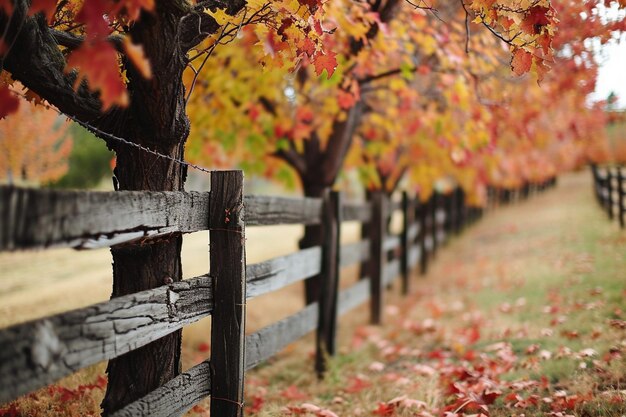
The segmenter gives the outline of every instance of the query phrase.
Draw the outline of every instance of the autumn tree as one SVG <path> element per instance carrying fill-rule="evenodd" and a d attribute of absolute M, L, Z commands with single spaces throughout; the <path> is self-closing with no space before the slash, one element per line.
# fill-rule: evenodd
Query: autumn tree
<path fill-rule="evenodd" d="M 46 184 L 58 179 L 67 172 L 69 155 L 72 148 L 72 139 L 68 132 L 68 123 L 60 119 L 57 113 L 51 110 L 40 107 L 36 108 L 28 103 L 22 103 L 16 113 L 10 118 L 0 120 L 0 178 L 10 184 Z"/>
<path fill-rule="evenodd" d="M 371 110 L 366 100 L 370 91 L 382 88 L 393 94 L 389 87 L 390 82 L 404 83 L 400 75 L 419 72 L 420 68 L 430 68 L 429 58 L 446 39 L 445 33 L 437 39 L 437 30 L 430 31 L 419 23 L 438 16 L 437 7 L 452 7 L 445 2 L 430 4 L 394 0 L 358 2 L 346 1 L 329 2 L 326 17 L 321 26 L 332 52 L 315 61 L 303 57 L 296 72 L 276 72 L 260 74 L 249 70 L 260 59 L 258 44 L 263 46 L 263 52 L 275 53 L 283 48 L 280 33 L 291 28 L 291 22 L 285 22 L 276 34 L 249 30 L 238 40 L 239 48 L 216 49 L 215 54 L 229 70 L 225 72 L 220 65 L 210 77 L 229 78 L 221 83 L 211 83 L 203 86 L 206 93 L 197 96 L 197 100 L 205 105 L 202 118 L 205 122 L 193 135 L 214 143 L 207 147 L 213 151 L 224 138 L 228 144 L 223 150 L 228 155 L 254 161 L 258 171 L 273 172 L 277 159 L 286 162 L 297 175 L 305 196 L 318 197 L 336 182 L 363 116 Z M 545 71 L 545 60 L 550 60 L 552 51 L 550 45 L 555 19 L 549 1 L 531 2 L 487 2 L 455 3 L 452 8 L 466 11 L 467 20 L 476 20 L 508 45 L 513 55 L 513 69 L 521 74 L 530 70 L 533 65 L 539 71 Z M 302 248 L 319 245 L 321 237 L 320 226 L 307 226 L 300 244 Z M 214 153 L 204 154 L 198 150 L 207 146 L 204 141 L 194 139 L 193 157 L 212 159 Z M 307 302 L 316 300 L 317 285 L 314 280 L 307 280 Z M 226 109 L 237 115 L 248 114 L 247 118 L 238 117 L 226 118 L 218 109 Z M 259 158 L 265 158 L 268 163 L 259 163 Z M 520 35 L 510 34 L 517 29 Z"/>
<path fill-rule="evenodd" d="M 37 102 L 44 101 L 95 133 L 116 153 L 115 183 L 118 190 L 158 190 L 179 191 L 184 189 L 187 166 L 181 163 L 190 123 L 186 110 L 189 93 L 183 82 L 183 72 L 198 62 L 206 62 L 212 50 L 205 40 L 217 32 L 220 41 L 237 34 L 238 28 L 246 24 L 262 23 L 271 28 L 276 27 L 286 18 L 298 23 L 283 39 L 289 46 L 284 54 L 285 59 L 294 61 L 305 39 L 307 51 L 313 55 L 323 50 L 312 27 L 319 24 L 319 14 L 324 10 L 317 1 L 308 1 L 301 6 L 290 2 L 227 1 L 103 0 L 99 1 L 1 0 L 0 5 L 0 67 L 3 71 L 0 93 L 0 118 L 16 111 L 19 103 L 8 87 L 15 79 L 27 88 L 24 96 Z M 143 396 L 179 373 L 181 332 L 177 331 L 158 341 L 110 361 L 107 369 L 109 382 L 102 406 L 106 415 Z M 173 235 L 156 241 L 113 249 L 113 297 L 156 287 L 183 278 L 180 258 L 181 236 Z M 228 26 L 224 17 L 239 14 L 238 25 Z"/>

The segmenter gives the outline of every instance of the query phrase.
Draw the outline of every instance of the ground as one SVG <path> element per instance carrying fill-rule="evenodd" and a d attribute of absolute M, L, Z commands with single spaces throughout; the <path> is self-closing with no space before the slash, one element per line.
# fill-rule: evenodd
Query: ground
<path fill-rule="evenodd" d="M 332 416 L 458 416 L 469 415 L 510 416 L 626 416 L 626 302 L 626 236 L 593 202 L 589 172 L 562 176 L 557 188 L 526 202 L 490 212 L 482 221 L 448 243 L 438 254 L 427 276 L 413 275 L 411 295 L 402 298 L 395 289 L 388 293 L 383 326 L 368 326 L 366 305 L 341 318 L 339 332 L 340 354 L 330 360 L 330 369 L 324 380 L 318 381 L 313 372 L 311 336 L 289 347 L 277 357 L 247 375 L 247 414 L 261 416 L 290 415 Z M 46 416 L 55 414 L 96 415 L 104 381 L 100 376 L 104 367 L 100 364 L 63 381 L 65 388 L 56 385 L 16 402 L 11 410 L 0 415 Z M 248 307 L 251 331 L 299 309 L 301 305 L 301 288 L 292 285 L 280 294 L 271 294 Z M 262 228 L 248 233 L 249 256 L 253 261 L 293 251 L 299 228 L 283 228 L 279 246 L 269 249 Z M 206 324 L 201 324 L 185 332 L 184 345 L 185 368 L 207 357 Z M 35 288 L 36 279 L 14 279 L 14 294 L 20 294 L 20 288 Z M 194 263 L 205 250 L 205 236 L 193 251 L 189 248 Z M 33 311 L 23 308 L 28 314 L 12 313 L 10 322 L 33 317 Z M 203 401 L 190 415 L 207 415 L 208 403 Z M 76 278 L 64 281 L 69 289 L 89 283 Z M 202 273 L 204 266 L 190 266 L 199 270 L 189 276 Z M 39 299 L 54 300 L 46 291 Z M 61 311 L 69 307 L 50 303 Z"/>

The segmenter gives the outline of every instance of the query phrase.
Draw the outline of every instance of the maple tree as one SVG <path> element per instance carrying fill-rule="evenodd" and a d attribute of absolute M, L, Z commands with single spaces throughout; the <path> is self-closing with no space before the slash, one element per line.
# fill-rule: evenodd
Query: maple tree
<path fill-rule="evenodd" d="M 212 52 L 211 42 L 224 43 L 237 34 L 241 25 L 259 23 L 276 30 L 286 18 L 298 23 L 282 39 L 289 46 L 282 55 L 286 61 L 295 61 L 304 48 L 314 56 L 325 56 L 316 27 L 323 12 L 322 4 L 314 0 L 301 7 L 291 2 L 232 1 L 223 3 L 218 1 L 112 0 L 93 1 L 17 0 L 1 0 L 0 5 L 0 51 L 2 75 L 0 83 L 0 118 L 16 112 L 19 106 L 18 98 L 9 90 L 16 80 L 26 86 L 24 97 L 37 103 L 45 102 L 84 126 L 106 141 L 108 147 L 116 152 L 115 183 L 118 190 L 183 190 L 187 167 L 182 163 L 190 122 L 185 109 L 193 86 L 185 89 L 183 74 L 187 68 L 198 73 Z M 107 369 L 109 382 L 102 406 L 106 415 L 143 396 L 179 373 L 181 332 L 177 331 L 158 341 L 110 361 Z M 174 235 L 155 242 L 112 249 L 113 261 L 113 297 L 156 287 L 183 278 L 180 258 L 182 236 Z M 237 16 L 235 25 L 230 23 L 231 16 Z"/>
<path fill-rule="evenodd" d="M 58 179 L 67 172 L 69 155 L 72 148 L 72 139 L 68 132 L 68 124 L 60 120 L 56 112 L 40 107 L 35 107 L 27 103 L 21 103 L 15 115 L 11 118 L 0 120 L 0 177 L 10 184 L 45 184 Z"/>
<path fill-rule="evenodd" d="M 359 129 L 365 129 L 364 120 L 380 130 L 389 128 L 388 123 L 375 126 L 377 91 L 385 90 L 409 97 L 415 78 L 453 66 L 454 62 L 444 56 L 452 49 L 451 32 L 444 24 L 428 28 L 436 18 L 436 8 L 450 17 L 460 14 L 468 26 L 472 20 L 505 44 L 516 75 L 532 70 L 543 80 L 552 57 L 558 10 L 547 0 L 490 0 L 428 5 L 397 0 L 358 2 L 347 1 L 228 1 L 103 0 L 99 1 L 0 0 L 1 65 L 0 118 L 16 112 L 20 103 L 8 88 L 16 79 L 26 86 L 25 97 L 35 102 L 44 101 L 92 130 L 117 154 L 116 183 L 119 190 L 183 190 L 186 176 L 185 144 L 191 127 L 195 139 L 188 149 L 188 156 L 200 161 L 207 158 L 216 165 L 247 159 L 246 171 L 287 178 L 296 173 L 307 196 L 317 196 L 335 183 Z M 179 372 L 181 332 L 175 332 L 159 343 L 158 351 L 152 344 L 108 363 L 109 384 L 103 406 L 105 415 L 144 395 Z M 114 297 L 162 285 L 165 279 L 181 280 L 180 235 L 148 244 L 113 249 Z M 450 155 L 466 154 L 466 148 L 457 146 L 451 153 L 433 146 L 431 155 L 441 155 L 442 164 L 429 175 L 444 171 Z M 318 244 L 321 232 L 319 227 L 307 227 L 302 247 Z M 450 121 L 459 114 L 431 108 L 433 120 Z M 472 75 L 458 73 L 460 85 L 471 86 Z M 433 84 L 454 88 L 456 77 Z M 271 160 L 283 160 L 294 170 L 289 172 Z M 457 26 L 455 37 L 463 36 L 463 25 Z M 378 148 L 398 153 L 397 146 Z M 476 66 L 471 55 L 466 67 Z M 315 299 L 315 288 L 310 288 L 310 299 Z M 480 115 L 477 132 L 484 121 Z M 458 124 L 460 131 L 469 124 Z M 501 45 L 490 50 L 502 51 Z"/>
<path fill-rule="evenodd" d="M 471 41 L 466 44 L 478 53 L 476 57 L 464 56 L 448 46 L 439 48 L 464 63 L 456 66 L 456 79 L 447 73 L 430 80 L 439 86 L 438 98 L 429 97 L 409 112 L 414 117 L 404 122 L 396 110 L 381 120 L 388 125 L 377 132 L 368 131 L 361 140 L 369 146 L 357 148 L 355 154 L 363 154 L 351 164 L 364 173 L 367 186 L 393 191 L 396 181 L 389 182 L 386 177 L 396 178 L 398 172 L 409 171 L 409 186 L 417 189 L 423 198 L 427 198 L 438 178 L 451 178 L 465 189 L 470 204 L 481 204 L 485 201 L 487 185 L 508 188 L 518 187 L 527 182 L 541 182 L 560 172 L 580 166 L 590 158 L 589 151 L 604 142 L 604 115 L 600 104 L 589 106 L 586 96 L 593 91 L 597 69 L 590 41 L 606 42 L 621 32 L 624 26 L 623 16 L 606 23 L 597 3 L 555 2 L 551 4 L 557 9 L 566 28 L 586 28 L 583 32 L 568 30 L 558 31 L 554 39 L 554 47 L 558 52 L 552 62 L 553 69 L 548 75 L 539 71 L 536 77 L 511 77 L 498 61 L 503 61 L 505 55 L 501 49 L 499 55 L 492 39 L 473 32 Z M 398 152 L 398 146 L 392 146 L 388 137 L 384 139 L 386 152 L 376 138 L 394 130 L 402 138 L 404 152 Z M 449 33 L 459 42 L 460 29 Z M 417 133 L 415 140 L 406 137 Z M 490 57 L 482 51 L 492 51 Z M 403 123 L 406 127 L 404 131 L 399 127 Z M 421 96 L 428 91 L 422 88 Z"/>
<path fill-rule="evenodd" d="M 461 9 L 473 14 L 499 37 L 500 21 L 517 19 L 515 24 L 508 23 L 508 28 L 519 27 L 522 32 L 508 43 L 513 52 L 535 53 L 543 45 L 541 59 L 534 57 L 535 66 L 543 68 L 544 59 L 550 59 L 552 51 L 549 47 L 554 20 L 548 2 L 535 2 L 519 10 L 497 8 L 502 4 L 475 2 L 468 4 L 435 4 L 431 6 L 395 0 L 356 3 L 349 1 L 328 2 L 325 18 L 321 23 L 323 40 L 332 51 L 325 54 L 323 59 L 312 60 L 310 54 L 304 54 L 295 71 L 290 68 L 261 73 L 255 70 L 255 62 L 264 61 L 267 53 L 279 54 L 285 46 L 280 33 L 291 25 L 285 23 L 276 33 L 255 27 L 243 31 L 236 48 L 216 48 L 214 54 L 221 63 L 204 74 L 210 80 L 222 79 L 222 82 L 198 83 L 203 92 L 192 98 L 199 123 L 194 126 L 188 152 L 191 159 L 229 165 L 235 160 L 248 172 L 289 179 L 295 172 L 306 196 L 321 197 L 323 190 L 335 184 L 364 116 L 376 112 L 373 104 L 378 98 L 375 91 L 382 89 L 391 95 L 410 88 L 410 80 L 415 73 L 431 71 L 432 62 L 442 44 L 450 43 L 447 25 L 429 29 L 443 8 L 451 14 Z M 319 244 L 321 233 L 319 226 L 307 226 L 301 244 L 302 248 Z M 308 302 L 315 299 L 316 284 L 311 279 L 307 283 Z M 289 171 L 276 163 L 281 160 L 294 170 Z M 532 25 L 526 19 L 535 21 L 541 14 L 545 19 Z M 488 16 L 480 15 L 486 10 L 494 11 Z M 389 120 L 383 128 L 387 129 L 394 121 Z M 516 69 L 520 74 L 531 69 Z M 450 62 L 440 53 L 440 60 Z M 533 31 L 522 29 L 533 25 Z"/>

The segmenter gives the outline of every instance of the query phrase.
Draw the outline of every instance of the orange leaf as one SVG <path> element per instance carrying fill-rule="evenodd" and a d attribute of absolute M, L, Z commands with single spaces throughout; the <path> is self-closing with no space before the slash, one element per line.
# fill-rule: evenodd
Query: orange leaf
<path fill-rule="evenodd" d="M 89 88 L 95 91 L 99 90 L 104 111 L 113 105 L 125 106 L 128 105 L 128 95 L 124 84 L 119 73 L 118 67 L 117 54 L 112 45 L 105 41 L 99 41 L 91 43 L 85 43 L 70 54 L 67 63 L 67 72 L 72 68 L 80 68 L 80 75 L 77 79 L 77 85 L 82 79 L 86 79 L 89 85 Z"/>
<path fill-rule="evenodd" d="M 315 53 L 316 49 L 316 45 L 315 44 L 311 39 L 307 37 L 303 41 L 300 47 L 301 51 L 305 53 L 309 56 L 311 56 Z"/>
<path fill-rule="evenodd" d="M 532 63 L 532 54 L 524 50 L 525 49 L 517 48 L 513 53 L 511 64 L 511 68 L 516 75 L 520 76 L 526 73 L 530 70 Z"/>
<path fill-rule="evenodd" d="M 351 108 L 356 102 L 356 98 L 355 97 L 352 93 L 344 91 L 345 90 L 340 90 L 338 94 L 338 102 L 341 108 L 346 110 Z"/>
<path fill-rule="evenodd" d="M 79 13 L 75 16 L 77 21 L 85 24 L 87 31 L 87 36 L 95 38 L 104 38 L 110 34 L 110 30 L 107 22 L 104 17 L 111 10 L 107 10 L 105 2 L 97 1 L 85 1 Z"/>
<path fill-rule="evenodd" d="M 129 37 L 124 38 L 124 49 L 128 58 L 143 77 L 148 79 L 152 77 L 151 67 L 149 61 L 146 57 L 142 45 L 133 44 Z"/>
<path fill-rule="evenodd" d="M 527 15 L 520 25 L 520 28 L 525 32 L 529 34 L 537 34 L 541 33 L 543 27 L 547 26 L 550 22 L 550 21 L 547 15 L 550 9 L 540 6 L 533 6 L 529 11 Z"/>
<path fill-rule="evenodd" d="M 154 0 L 126 0 L 119 3 L 119 9 L 115 12 L 118 13 L 123 8 L 126 12 L 127 16 L 132 20 L 137 20 L 142 9 L 149 11 L 154 10 Z"/>
<path fill-rule="evenodd" d="M 5 118 L 8 114 L 16 112 L 19 106 L 19 99 L 13 95 L 7 86 L 0 86 L 0 119 Z"/>
<path fill-rule="evenodd" d="M 325 54 L 318 54 L 313 58 L 313 62 L 315 67 L 315 72 L 319 77 L 325 69 L 327 72 L 327 78 L 330 78 L 334 72 L 334 71 L 337 66 L 336 53 L 329 51 Z"/>

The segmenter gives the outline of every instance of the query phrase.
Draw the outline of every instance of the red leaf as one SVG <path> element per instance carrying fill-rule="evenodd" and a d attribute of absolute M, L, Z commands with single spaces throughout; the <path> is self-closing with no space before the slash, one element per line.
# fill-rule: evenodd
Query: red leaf
<path fill-rule="evenodd" d="M 126 0 L 119 3 L 119 9 L 114 12 L 116 14 L 123 10 L 126 14 L 131 20 L 137 20 L 142 9 L 149 11 L 154 10 L 154 0 Z"/>
<path fill-rule="evenodd" d="M 292 400 L 303 400 L 307 398 L 307 395 L 306 395 L 299 390 L 296 385 L 291 385 L 281 392 L 281 396 L 287 399 Z"/>
<path fill-rule="evenodd" d="M 352 93 L 344 91 L 345 90 L 340 90 L 338 94 L 338 102 L 341 108 L 346 110 L 351 108 L 356 102 L 356 99 Z"/>
<path fill-rule="evenodd" d="M 302 52 L 306 53 L 309 57 L 314 55 L 312 54 L 314 54 L 316 50 L 316 46 L 314 42 L 309 38 L 308 37 L 304 39 L 300 48 Z"/>
<path fill-rule="evenodd" d="M 395 406 L 391 404 L 385 403 L 379 403 L 378 408 L 373 411 L 373 414 L 383 416 L 389 416 L 393 415 L 395 410 Z"/>
<path fill-rule="evenodd" d="M 316 75 L 320 76 L 325 69 L 327 73 L 327 78 L 330 78 L 334 72 L 334 71 L 337 66 L 336 53 L 329 51 L 325 54 L 317 54 L 313 59 Z"/>
<path fill-rule="evenodd" d="M 511 63 L 511 67 L 513 71 L 516 75 L 520 76 L 526 73 L 531 69 L 532 63 L 532 54 L 520 48 L 514 50 Z"/>
<path fill-rule="evenodd" d="M 76 17 L 76 21 L 86 24 L 87 34 L 88 38 L 99 38 L 103 39 L 111 33 L 107 22 L 104 17 L 111 10 L 107 10 L 106 2 L 98 1 L 85 1 L 80 11 Z"/>
<path fill-rule="evenodd" d="M 16 112 L 19 106 L 19 99 L 13 95 L 7 86 L 0 86 L 0 119 L 1 119 L 12 113 Z"/>
<path fill-rule="evenodd" d="M 527 15 L 521 23 L 520 28 L 525 32 L 529 34 L 540 34 L 543 28 L 551 22 L 547 15 L 549 13 L 550 9 L 540 6 L 533 6 L 529 11 Z"/>
<path fill-rule="evenodd" d="M 128 97 L 126 89 L 119 73 L 118 67 L 117 54 L 112 45 L 105 41 L 100 41 L 96 42 L 87 42 L 70 54 L 67 63 L 67 70 L 74 68 L 80 68 L 80 75 L 77 79 L 77 83 L 84 79 L 88 80 L 90 90 L 99 91 L 104 111 L 113 105 L 125 106 L 128 105 Z"/>
<path fill-rule="evenodd" d="M 54 16 L 54 13 L 56 9 L 56 5 L 57 1 L 55 0 L 32 0 L 30 9 L 29 10 L 29 16 L 41 12 L 43 12 L 48 22 L 51 22 Z"/>
<path fill-rule="evenodd" d="M 7 408 L 4 408 L 0 409 L 0 417 L 18 417 L 22 416 L 22 414 L 19 409 L 17 405 L 15 403 L 11 403 Z"/>
<path fill-rule="evenodd" d="M 346 392 L 351 393 L 356 393 L 362 391 L 362 390 L 371 386 L 371 383 L 361 378 L 357 377 L 352 377 L 349 385 L 345 390 Z"/>
<path fill-rule="evenodd" d="M 260 395 L 254 395 L 253 397 L 252 404 L 251 406 L 247 408 L 247 411 L 251 413 L 256 413 L 260 412 L 263 406 L 264 402 L 264 398 Z"/>

